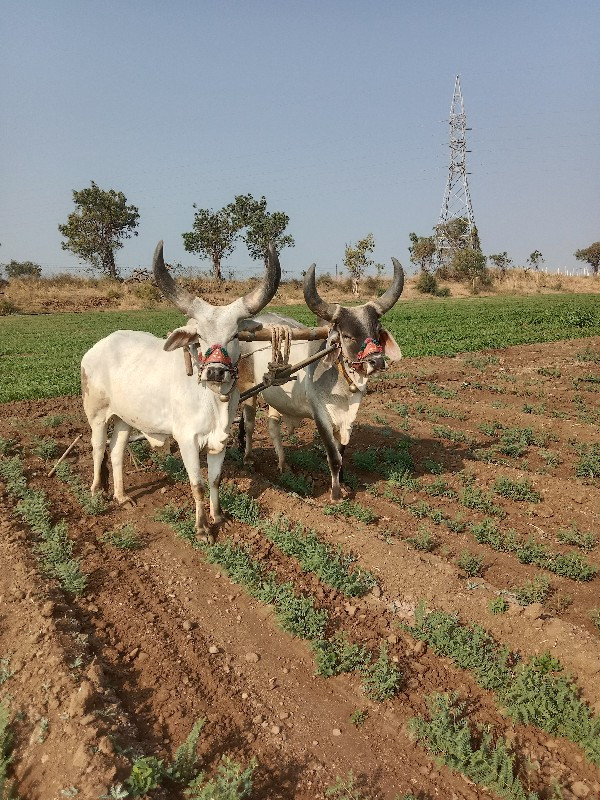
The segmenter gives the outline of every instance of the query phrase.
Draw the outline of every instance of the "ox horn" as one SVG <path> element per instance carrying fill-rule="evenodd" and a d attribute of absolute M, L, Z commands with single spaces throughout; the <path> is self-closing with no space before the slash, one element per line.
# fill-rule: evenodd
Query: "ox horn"
<path fill-rule="evenodd" d="M 157 245 L 154 253 L 153 262 L 153 273 L 157 284 L 166 298 L 170 300 L 178 309 L 187 316 L 193 316 L 193 308 L 196 301 L 196 297 L 177 284 L 166 268 L 163 255 L 163 241 L 161 240 Z"/>
<path fill-rule="evenodd" d="M 260 285 L 251 292 L 245 295 L 242 299 L 247 311 L 247 316 L 252 316 L 264 308 L 276 294 L 281 277 L 281 271 L 279 259 L 273 243 L 269 243 L 267 250 L 267 254 L 266 265 L 267 269 L 265 277 Z"/>
<path fill-rule="evenodd" d="M 320 318 L 329 322 L 334 322 L 339 310 L 339 304 L 326 303 L 319 295 L 316 287 L 315 274 L 316 265 L 312 264 L 307 271 L 304 280 L 304 297 L 308 308 Z"/>
<path fill-rule="evenodd" d="M 404 272 L 400 263 L 396 258 L 392 257 L 392 261 L 394 268 L 394 276 L 391 285 L 382 296 L 368 302 L 377 312 L 380 317 L 392 308 L 399 298 L 403 290 L 404 282 Z"/>

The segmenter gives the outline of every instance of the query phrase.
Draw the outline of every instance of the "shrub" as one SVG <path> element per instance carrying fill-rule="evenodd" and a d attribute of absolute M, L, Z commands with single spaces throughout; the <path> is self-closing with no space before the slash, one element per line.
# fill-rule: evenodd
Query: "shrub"
<path fill-rule="evenodd" d="M 439 290 L 439 286 L 436 276 L 424 270 L 422 270 L 419 275 L 414 287 L 421 293 L 426 294 L 436 295 Z"/>
<path fill-rule="evenodd" d="M 10 278 L 39 278 L 41 274 L 42 270 L 41 266 L 33 262 L 29 261 L 19 262 L 11 259 L 11 262 L 5 266 L 6 275 Z"/>

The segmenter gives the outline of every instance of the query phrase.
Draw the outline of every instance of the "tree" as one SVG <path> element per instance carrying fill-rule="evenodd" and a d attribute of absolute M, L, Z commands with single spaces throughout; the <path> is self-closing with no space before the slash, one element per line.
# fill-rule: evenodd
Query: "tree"
<path fill-rule="evenodd" d="M 600 241 L 599 241 L 592 244 L 586 248 L 577 250 L 574 254 L 577 260 L 584 261 L 588 263 L 591 267 L 594 275 L 598 274 L 600 267 Z"/>
<path fill-rule="evenodd" d="M 484 277 L 486 273 L 486 258 L 480 251 L 473 248 L 465 248 L 456 251 L 451 261 L 450 268 L 453 273 L 462 278 L 471 282 L 474 293 L 477 287 L 477 280 L 481 281 Z"/>
<path fill-rule="evenodd" d="M 368 258 L 368 254 L 373 252 L 375 245 L 374 235 L 370 232 L 366 237 L 356 243 L 356 245 L 347 244 L 345 247 L 345 253 L 343 261 L 344 265 L 354 280 L 358 281 L 362 276 L 368 267 L 374 263 L 372 259 Z"/>
<path fill-rule="evenodd" d="M 508 269 L 513 266 L 513 261 L 508 255 L 506 251 L 505 252 L 490 255 L 488 258 L 500 272 L 503 279 L 506 275 Z"/>
<path fill-rule="evenodd" d="M 424 237 L 419 236 L 415 233 L 410 233 L 409 237 L 412 244 L 409 248 L 411 264 L 412 263 L 420 267 L 421 271 L 430 271 L 433 267 L 437 250 L 434 236 Z"/>
<path fill-rule="evenodd" d="M 240 227 L 237 221 L 233 218 L 230 207 L 226 207 L 215 212 L 210 209 L 200 209 L 194 204 L 196 211 L 193 224 L 193 231 L 182 234 L 185 250 L 189 252 L 196 252 L 203 258 L 209 258 L 212 263 L 213 277 L 218 281 L 222 281 L 221 260 L 233 251 Z"/>
<path fill-rule="evenodd" d="M 31 261 L 19 262 L 12 259 L 9 264 L 5 265 L 5 271 L 8 278 L 32 277 L 36 278 L 40 277 L 42 270 L 41 266 Z"/>
<path fill-rule="evenodd" d="M 278 255 L 283 248 L 296 246 L 292 236 L 284 233 L 290 218 L 283 212 L 266 212 L 267 202 L 263 195 L 260 200 L 255 200 L 251 194 L 236 196 L 233 202 L 227 208 L 239 230 L 246 229 L 242 237 L 247 245 L 251 258 L 257 260 L 262 259 L 267 264 L 267 256 L 268 246 L 271 241 Z"/>
<path fill-rule="evenodd" d="M 138 235 L 136 229 L 139 218 L 138 208 L 128 204 L 125 195 L 112 189 L 103 191 L 93 180 L 90 187 L 79 191 L 73 190 L 73 199 L 77 209 L 69 215 L 66 224 L 58 226 L 58 231 L 68 240 L 61 242 L 62 249 L 70 251 L 82 260 L 88 262 L 92 268 L 101 270 L 115 280 L 119 275 L 115 262 L 114 251 L 123 247 L 123 239 Z"/>
<path fill-rule="evenodd" d="M 527 263 L 536 270 L 538 270 L 540 265 L 545 262 L 542 254 L 539 250 L 535 250 L 528 256 Z"/>

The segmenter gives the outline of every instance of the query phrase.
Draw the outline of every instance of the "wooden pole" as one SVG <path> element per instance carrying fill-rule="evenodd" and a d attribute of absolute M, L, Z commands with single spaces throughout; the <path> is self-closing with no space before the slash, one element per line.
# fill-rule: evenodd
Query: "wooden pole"
<path fill-rule="evenodd" d="M 82 434 L 79 434 L 68 447 L 63 454 L 48 473 L 47 476 L 49 477 L 53 475 L 57 467 L 66 457 L 80 438 L 82 437 Z"/>

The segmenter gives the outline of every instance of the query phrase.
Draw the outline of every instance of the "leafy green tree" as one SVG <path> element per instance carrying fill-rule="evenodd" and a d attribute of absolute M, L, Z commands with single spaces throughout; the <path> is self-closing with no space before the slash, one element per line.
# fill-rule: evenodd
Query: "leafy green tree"
<path fill-rule="evenodd" d="M 506 251 L 497 254 L 493 254 L 488 257 L 492 263 L 500 272 L 502 277 L 505 277 L 509 268 L 513 266 L 513 262 Z"/>
<path fill-rule="evenodd" d="M 267 200 L 263 195 L 260 200 L 256 200 L 251 194 L 236 196 L 233 202 L 227 208 L 235 225 L 241 230 L 245 228 L 245 232 L 242 236 L 253 259 L 257 260 L 262 259 L 266 264 L 268 246 L 271 241 L 278 255 L 283 248 L 296 246 L 292 235 L 283 233 L 289 224 L 289 217 L 283 211 L 267 212 Z"/>
<path fill-rule="evenodd" d="M 202 258 L 211 259 L 213 276 L 218 281 L 222 280 L 221 262 L 223 258 L 231 254 L 234 248 L 240 227 L 239 220 L 235 220 L 229 206 L 215 212 L 210 209 L 200 209 L 194 204 L 196 211 L 193 224 L 193 231 L 182 234 L 186 251 L 198 253 Z"/>
<path fill-rule="evenodd" d="M 8 278 L 33 277 L 35 278 L 40 277 L 42 270 L 41 266 L 33 262 L 29 261 L 19 262 L 12 259 L 9 264 L 5 265 L 5 271 Z"/>
<path fill-rule="evenodd" d="M 58 226 L 59 233 L 67 239 L 61 243 L 62 249 L 70 251 L 82 260 L 89 263 L 92 268 L 101 270 L 115 280 L 119 275 L 114 256 L 115 250 L 123 248 L 123 239 L 138 235 L 136 229 L 139 218 L 138 208 L 128 204 L 125 195 L 112 189 L 103 191 L 93 180 L 90 187 L 79 191 L 73 190 L 73 199 L 77 209 L 69 215 L 66 224 Z"/>
<path fill-rule="evenodd" d="M 584 261 L 588 263 L 591 267 L 594 275 L 598 274 L 600 267 L 600 241 L 599 241 L 592 244 L 586 248 L 577 250 L 574 254 L 577 260 Z"/>
<path fill-rule="evenodd" d="M 423 271 L 428 271 L 432 269 L 434 264 L 435 258 L 437 251 L 435 237 L 422 237 L 413 232 L 408 235 L 412 244 L 409 248 L 411 263 L 415 264 Z"/>
<path fill-rule="evenodd" d="M 458 277 L 471 282 L 473 292 L 477 291 L 477 282 L 481 282 L 485 279 L 486 265 L 486 257 L 478 250 L 471 248 L 465 248 L 456 251 L 452 259 L 450 266 L 451 271 Z"/>
<path fill-rule="evenodd" d="M 540 266 L 545 260 L 542 254 L 539 250 L 535 250 L 528 256 L 527 263 L 536 270 L 538 270 Z"/>
<path fill-rule="evenodd" d="M 343 262 L 350 275 L 357 281 L 362 277 L 367 268 L 373 264 L 373 260 L 368 257 L 373 251 L 375 247 L 375 242 L 373 234 L 369 233 L 366 237 L 356 243 L 357 245 L 347 244 L 345 248 L 345 253 Z"/>

